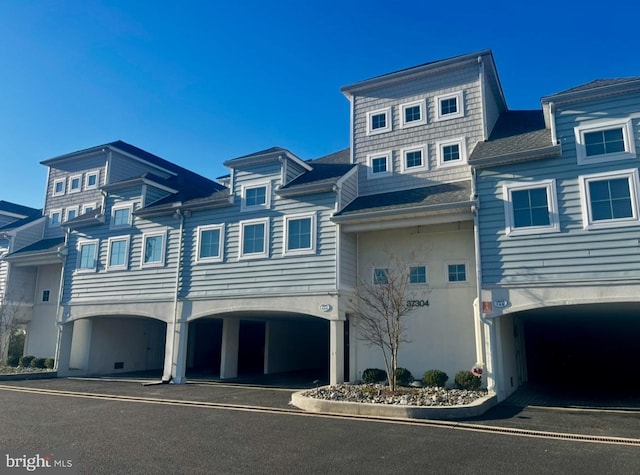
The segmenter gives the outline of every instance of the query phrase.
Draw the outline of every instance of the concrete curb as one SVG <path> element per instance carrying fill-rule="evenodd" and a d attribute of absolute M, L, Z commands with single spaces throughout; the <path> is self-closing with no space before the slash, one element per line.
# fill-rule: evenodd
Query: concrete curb
<path fill-rule="evenodd" d="M 468 405 L 454 406 L 440 406 L 436 407 L 430 406 L 391 405 L 323 400 L 305 396 L 302 394 L 308 390 L 292 393 L 291 402 L 294 406 L 309 412 L 349 415 L 384 417 L 389 418 L 451 420 L 466 419 L 481 415 L 497 404 L 497 397 L 494 393 L 479 399 Z"/>
<path fill-rule="evenodd" d="M 22 373 L 4 374 L 0 375 L 0 381 L 12 381 L 27 380 L 46 379 L 50 379 L 57 378 L 58 376 L 56 371 L 51 371 L 49 372 L 44 372 Z"/>

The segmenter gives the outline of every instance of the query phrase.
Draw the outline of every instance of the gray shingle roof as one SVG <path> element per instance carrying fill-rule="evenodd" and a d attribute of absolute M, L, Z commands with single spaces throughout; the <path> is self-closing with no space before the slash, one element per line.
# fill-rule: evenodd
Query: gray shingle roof
<path fill-rule="evenodd" d="M 42 217 L 41 211 L 39 210 L 38 214 L 35 214 L 19 220 L 15 221 L 4 226 L 0 227 L 0 232 L 4 232 L 16 229 L 29 223 L 39 219 Z"/>
<path fill-rule="evenodd" d="M 0 210 L 9 213 L 16 214 L 24 216 L 40 215 L 42 211 L 41 209 L 37 209 L 21 205 L 3 200 L 0 200 Z"/>
<path fill-rule="evenodd" d="M 601 79 L 597 79 L 568 89 L 554 94 L 552 95 L 560 95 L 570 93 L 585 91 L 596 89 L 609 86 L 617 85 L 640 80 L 640 76 L 636 76 L 634 77 L 619 78 Z"/>
<path fill-rule="evenodd" d="M 289 189 L 298 186 L 313 183 L 318 184 L 322 182 L 331 183 L 336 183 L 338 180 L 355 166 L 350 164 L 330 163 L 318 163 L 313 162 L 309 163 L 313 166 L 313 170 L 304 173 L 280 189 Z"/>
<path fill-rule="evenodd" d="M 310 165 L 314 166 L 319 163 L 349 164 L 351 159 L 350 154 L 350 148 L 347 148 L 318 158 L 317 158 L 308 162 Z"/>
<path fill-rule="evenodd" d="M 400 212 L 404 209 L 452 204 L 469 202 L 471 193 L 471 181 L 461 181 L 463 182 L 448 183 L 413 189 L 363 196 L 359 196 L 335 216 L 356 216 L 361 213 L 375 211 L 396 210 Z"/>
<path fill-rule="evenodd" d="M 57 237 L 55 238 L 43 239 L 10 254 L 10 256 L 23 255 L 34 252 L 51 251 L 57 250 L 60 245 L 64 243 L 64 237 Z"/>

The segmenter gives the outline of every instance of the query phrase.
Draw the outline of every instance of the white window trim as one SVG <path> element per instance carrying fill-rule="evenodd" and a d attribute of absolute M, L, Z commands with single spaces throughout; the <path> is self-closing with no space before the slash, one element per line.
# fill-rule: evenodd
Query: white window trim
<path fill-rule="evenodd" d="M 109 237 L 108 242 L 107 256 L 106 267 L 107 271 L 118 270 L 127 270 L 129 266 L 129 259 L 130 239 L 130 235 L 124 235 L 122 236 L 117 236 Z M 125 241 L 125 260 L 124 264 L 120 265 L 110 265 L 111 258 L 112 248 L 112 243 L 116 241 Z"/>
<path fill-rule="evenodd" d="M 222 262 L 224 257 L 225 228 L 224 224 L 219 224 L 217 225 L 208 225 L 198 226 L 197 231 L 196 261 L 196 263 L 201 263 Z M 203 231 L 210 231 L 213 230 L 219 230 L 220 234 L 219 246 L 218 251 L 218 256 L 208 257 L 200 257 L 201 243 L 202 239 L 201 239 Z"/>
<path fill-rule="evenodd" d="M 95 171 L 88 172 L 85 174 L 84 189 L 86 190 L 97 189 L 99 185 L 99 180 L 100 174 L 99 169 Z M 90 185 L 88 184 L 90 175 L 91 176 L 95 176 L 96 178 L 96 184 L 94 185 Z"/>
<path fill-rule="evenodd" d="M 241 212 L 265 209 L 270 209 L 271 205 L 271 181 L 266 181 L 268 182 L 249 183 L 242 185 L 241 192 Z M 246 205 L 246 192 L 250 189 L 260 188 L 265 186 L 265 204 L 255 205 Z"/>
<path fill-rule="evenodd" d="M 442 141 L 436 142 L 436 151 L 437 157 L 438 167 L 447 167 L 463 165 L 467 163 L 466 142 L 466 137 L 458 137 Z M 460 149 L 460 159 L 458 160 L 446 162 L 443 161 L 443 148 L 446 146 L 455 145 L 458 144 Z"/>
<path fill-rule="evenodd" d="M 445 282 L 449 285 L 461 285 L 468 284 L 470 276 L 469 275 L 469 266 L 467 261 L 463 260 L 453 260 L 444 262 Z M 466 279 L 463 281 L 449 281 L 449 273 L 448 269 L 449 265 L 465 265 L 465 275 Z"/>
<path fill-rule="evenodd" d="M 403 104 L 400 105 L 401 121 L 401 128 L 408 128 L 427 124 L 427 114 L 426 99 L 421 100 L 415 101 Z M 421 119 L 414 121 L 406 122 L 406 117 L 405 110 L 410 107 L 414 107 L 415 106 L 420 106 Z"/>
<path fill-rule="evenodd" d="M 375 179 L 385 177 L 392 175 L 393 169 L 392 151 L 390 150 L 388 151 L 372 154 L 367 155 L 367 179 Z M 375 158 L 386 158 L 387 170 L 384 172 L 374 173 L 372 163 Z"/>
<path fill-rule="evenodd" d="M 435 96 L 435 120 L 440 121 L 463 117 L 465 113 L 464 106 L 464 98 L 463 91 L 461 90 L 456 92 Z M 456 98 L 457 102 L 457 106 L 458 111 L 455 113 L 441 115 L 441 102 L 452 98 Z"/>
<path fill-rule="evenodd" d="M 56 179 L 53 183 L 52 196 L 61 196 L 65 195 L 66 191 L 66 180 L 65 178 L 61 178 L 60 179 Z M 62 183 L 62 191 L 57 193 L 55 190 L 56 190 L 56 184 L 59 184 L 57 183 Z"/>
<path fill-rule="evenodd" d="M 534 182 L 518 183 L 507 183 L 503 185 L 503 194 L 505 217 L 505 234 L 508 236 L 515 236 L 537 234 L 559 232 L 560 230 L 556 187 L 554 179 L 548 179 Z M 512 191 L 522 191 L 539 188 L 546 188 L 548 208 L 550 220 L 550 224 L 546 226 L 535 226 L 515 228 L 512 197 Z"/>
<path fill-rule="evenodd" d="M 64 223 L 70 220 L 69 216 L 69 212 L 71 211 L 75 211 L 75 217 L 77 218 L 79 215 L 79 206 L 72 206 L 65 209 Z"/>
<path fill-rule="evenodd" d="M 239 251 L 238 259 L 243 260 L 250 259 L 267 258 L 269 257 L 270 243 L 269 239 L 270 231 L 270 222 L 269 218 L 261 218 L 259 219 L 255 219 L 240 221 L 239 224 L 239 238 L 238 253 Z M 264 224 L 264 248 L 263 252 L 257 253 L 244 253 L 243 249 L 244 243 L 244 230 L 246 226 L 255 225 L 258 224 Z"/>
<path fill-rule="evenodd" d="M 96 272 L 98 263 L 99 247 L 99 239 L 93 239 L 91 240 L 79 240 L 76 247 L 77 255 L 76 267 L 75 271 L 79 273 L 85 273 Z M 94 262 L 94 266 L 90 268 L 81 268 L 81 250 L 83 246 L 91 244 L 95 244 L 95 250 L 93 258 Z"/>
<path fill-rule="evenodd" d="M 133 218 L 133 212 L 134 206 L 132 202 L 128 203 L 120 203 L 116 204 L 111 207 L 110 225 L 110 229 L 120 229 L 130 227 L 132 226 Z M 115 212 L 124 209 L 129 209 L 129 218 L 127 224 L 116 225 L 114 224 Z"/>
<path fill-rule="evenodd" d="M 403 172 L 409 172 L 424 171 L 429 169 L 428 164 L 428 158 L 427 154 L 428 148 L 426 144 L 424 144 L 405 148 L 401 150 L 401 166 Z M 422 150 L 422 166 L 407 167 L 407 153 L 417 151 Z"/>
<path fill-rule="evenodd" d="M 388 108 L 379 109 L 367 112 L 366 116 L 367 118 L 367 135 L 374 135 L 388 132 L 392 130 L 392 120 L 391 107 L 386 107 Z M 372 129 L 372 117 L 376 115 L 380 115 L 383 114 L 386 116 L 385 122 L 386 126 L 383 128 Z"/>
<path fill-rule="evenodd" d="M 598 121 L 579 126 L 574 128 L 576 146 L 577 164 L 584 165 L 620 160 L 636 158 L 635 141 L 633 133 L 632 119 L 626 119 L 607 121 Z M 586 133 L 603 131 L 618 128 L 622 128 L 625 148 L 625 152 L 587 156 L 584 136 Z"/>
<path fill-rule="evenodd" d="M 316 235 L 317 231 L 316 224 L 316 213 L 303 213 L 305 214 L 300 214 L 284 216 L 283 222 L 284 228 L 284 232 L 283 255 L 297 255 L 314 254 L 316 251 Z M 310 248 L 304 249 L 295 249 L 291 250 L 288 248 L 289 240 L 289 221 L 296 220 L 300 220 L 303 219 L 310 219 L 311 221 L 310 231 L 311 235 L 310 244 Z"/>
<path fill-rule="evenodd" d="M 71 194 L 78 193 L 82 191 L 83 182 L 82 181 L 82 174 L 79 174 L 75 175 L 69 176 L 68 183 L 68 193 Z M 78 181 L 78 188 L 74 189 L 73 187 L 72 189 L 72 184 L 75 179 L 79 180 Z"/>
<path fill-rule="evenodd" d="M 410 264 L 407 269 L 407 270 L 409 274 L 407 282 L 408 285 L 412 287 L 427 286 L 429 285 L 429 269 L 427 264 L 424 264 L 418 263 L 416 264 Z M 424 267 L 425 269 L 425 275 L 426 281 L 423 283 L 412 283 L 410 279 L 411 275 L 411 268 L 413 268 L 414 267 Z"/>
<path fill-rule="evenodd" d="M 163 267 L 165 264 L 166 255 L 167 233 L 166 231 L 161 231 L 159 232 L 153 232 L 143 233 L 142 245 L 140 257 L 140 268 L 159 267 Z M 158 237 L 159 235 L 162 239 L 161 260 L 157 262 L 145 262 L 145 255 L 146 243 L 148 239 L 154 237 Z"/>
<path fill-rule="evenodd" d="M 583 227 L 585 230 L 634 226 L 640 224 L 640 205 L 638 195 L 640 189 L 640 185 L 638 169 L 631 169 L 579 176 L 579 182 L 583 223 Z M 591 204 L 588 183 L 592 181 L 608 180 L 609 179 L 627 178 L 629 182 L 630 196 L 633 216 L 628 218 L 593 221 L 591 219 Z"/>
<path fill-rule="evenodd" d="M 49 226 L 58 227 L 60 226 L 62 222 L 64 217 L 62 209 L 51 209 L 49 212 L 49 223 L 48 221 Z M 58 213 L 59 215 L 59 222 L 57 223 L 53 223 L 52 220 L 53 214 L 55 214 Z"/>
<path fill-rule="evenodd" d="M 93 202 L 95 203 L 87 203 L 82 205 L 82 214 L 86 214 L 88 212 L 87 209 L 88 207 L 92 207 L 94 211 L 97 207 L 97 203 Z"/>
<path fill-rule="evenodd" d="M 389 279 L 389 268 L 387 267 L 377 267 L 373 266 L 371 270 L 371 281 L 374 286 L 381 285 L 388 285 Z M 387 277 L 387 284 L 377 282 L 376 277 L 376 271 L 379 270 L 385 271 L 385 273 Z"/>

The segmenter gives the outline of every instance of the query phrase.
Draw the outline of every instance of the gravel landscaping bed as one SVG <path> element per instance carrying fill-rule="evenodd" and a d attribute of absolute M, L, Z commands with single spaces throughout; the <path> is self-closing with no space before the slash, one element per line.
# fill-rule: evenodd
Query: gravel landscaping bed
<path fill-rule="evenodd" d="M 395 392 L 391 392 L 388 386 L 377 384 L 341 384 L 334 386 L 322 387 L 306 391 L 303 395 L 312 398 L 333 401 L 354 402 L 393 405 L 426 406 L 454 406 L 467 405 L 488 394 L 486 390 L 476 390 L 448 389 L 436 387 L 416 388 L 398 388 Z"/>
<path fill-rule="evenodd" d="M 34 373 L 44 373 L 53 372 L 53 369 L 49 369 L 25 367 L 0 366 L 0 374 L 5 375 L 21 374 Z"/>

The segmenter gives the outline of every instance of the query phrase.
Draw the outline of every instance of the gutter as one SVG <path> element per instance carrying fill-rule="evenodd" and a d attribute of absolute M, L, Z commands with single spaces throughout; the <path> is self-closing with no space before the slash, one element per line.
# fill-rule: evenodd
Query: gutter
<path fill-rule="evenodd" d="M 561 155 L 561 149 L 560 145 L 552 145 L 546 147 L 530 150 L 499 155 L 493 155 L 489 157 L 483 158 L 472 159 L 472 167 L 477 168 L 482 168 L 507 164 L 518 162 L 530 161 L 542 159 L 560 157 Z"/>
<path fill-rule="evenodd" d="M 332 216 L 331 219 L 333 222 L 340 223 L 353 221 L 354 222 L 362 220 L 369 220 L 393 216 L 399 218 L 406 214 L 423 213 L 433 211 L 443 211 L 461 208 L 471 208 L 475 205 L 476 201 L 467 201 L 441 204 L 437 205 L 427 205 L 402 208 L 395 207 L 391 209 L 364 212 L 345 215 Z"/>

